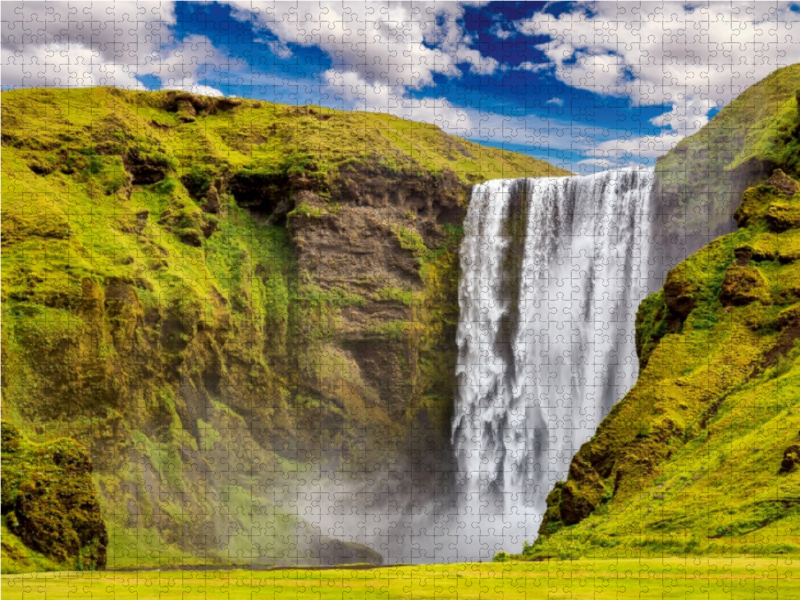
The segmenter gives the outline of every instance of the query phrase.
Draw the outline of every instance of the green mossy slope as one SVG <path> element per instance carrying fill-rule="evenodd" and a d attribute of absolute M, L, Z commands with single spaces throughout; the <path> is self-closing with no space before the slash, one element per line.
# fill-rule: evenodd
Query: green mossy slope
<path fill-rule="evenodd" d="M 657 161 L 651 212 L 657 224 L 655 243 L 663 248 L 665 269 L 669 269 L 715 238 L 734 229 L 733 214 L 745 189 L 765 179 L 778 167 L 788 173 L 795 173 L 800 167 L 800 124 L 797 117 L 797 91 L 800 86 L 800 63 L 779 69 L 763 80 L 745 90 L 697 133 L 684 139 L 671 151 Z"/>
<path fill-rule="evenodd" d="M 302 508 L 286 492 L 296 481 L 325 482 L 323 473 L 338 472 L 352 486 L 372 472 L 391 473 L 418 464 L 420 481 L 435 482 L 438 461 L 445 461 L 454 380 L 458 263 L 455 256 L 470 182 L 499 177 L 558 175 L 567 173 L 527 156 L 490 149 L 442 133 L 437 127 L 384 116 L 234 99 L 210 99 L 176 92 L 136 93 L 111 88 L 18 90 L 2 93 L 2 315 L 3 415 L 8 424 L 42 446 L 70 437 L 86 448 L 94 465 L 93 478 L 108 531 L 108 566 L 125 567 L 172 564 L 279 564 L 377 561 L 377 553 L 362 546 L 340 543 L 296 515 Z M 7 456 L 3 451 L 3 567 L 19 571 L 20 548 L 36 551 L 10 520 L 5 505 Z M 53 568 L 78 559 L 70 550 L 67 557 L 30 559 L 29 568 Z"/>
<path fill-rule="evenodd" d="M 604 420 L 592 440 L 582 447 L 572 462 L 567 481 L 558 484 L 548 497 L 548 508 L 536 543 L 525 550 L 526 558 L 549 556 L 734 555 L 800 553 L 800 338 L 800 229 L 794 221 L 775 220 L 776 209 L 791 213 L 800 206 L 800 184 L 778 170 L 764 184 L 748 189 L 736 214 L 740 230 L 716 240 L 670 271 L 663 290 L 645 300 L 637 316 L 637 345 L 642 367 L 637 383 Z"/>

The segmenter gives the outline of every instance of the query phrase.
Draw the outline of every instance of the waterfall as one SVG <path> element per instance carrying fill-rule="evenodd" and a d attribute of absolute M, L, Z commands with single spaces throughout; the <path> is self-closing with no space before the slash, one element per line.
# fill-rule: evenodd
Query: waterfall
<path fill-rule="evenodd" d="M 535 540 L 549 490 L 566 476 L 573 455 L 593 434 L 599 422 L 635 382 L 639 366 L 635 350 L 635 315 L 639 303 L 647 292 L 649 224 L 646 213 L 653 177 L 653 170 L 627 169 L 577 177 L 495 180 L 474 187 L 461 248 L 460 317 L 457 335 L 459 355 L 457 367 L 458 386 L 452 437 L 458 468 L 460 558 L 489 560 L 500 549 L 519 553 L 523 540 Z"/>

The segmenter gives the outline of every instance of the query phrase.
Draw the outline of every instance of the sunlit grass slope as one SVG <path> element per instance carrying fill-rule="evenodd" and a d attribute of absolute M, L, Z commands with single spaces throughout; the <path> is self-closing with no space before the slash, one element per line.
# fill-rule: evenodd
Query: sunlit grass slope
<path fill-rule="evenodd" d="M 248 100 L 218 101 L 209 114 L 197 117 L 198 103 L 172 99 L 175 92 L 130 92 L 114 88 L 87 88 L 73 90 L 51 89 L 25 89 L 2 92 L 5 146 L 54 151 L 58 148 L 87 149 L 96 143 L 135 138 L 145 148 L 156 148 L 185 168 L 193 164 L 209 162 L 277 171 L 293 154 L 314 161 L 317 175 L 349 161 L 373 159 L 390 168 L 399 169 L 414 167 L 430 172 L 450 169 L 465 181 L 481 181 L 504 177 L 562 175 L 568 172 L 526 155 L 488 147 L 446 134 L 435 125 L 405 120 L 383 113 L 347 112 L 312 106 L 291 106 Z M 54 153 L 39 160 L 57 159 Z"/>

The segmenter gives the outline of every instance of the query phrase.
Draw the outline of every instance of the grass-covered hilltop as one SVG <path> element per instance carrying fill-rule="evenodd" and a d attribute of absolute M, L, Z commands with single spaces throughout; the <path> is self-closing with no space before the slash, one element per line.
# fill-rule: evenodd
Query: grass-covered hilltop
<path fill-rule="evenodd" d="M 655 185 L 651 198 L 650 213 L 654 221 L 653 244 L 659 248 L 659 267 L 655 280 L 660 286 L 663 281 L 662 269 L 669 269 L 714 239 L 737 228 L 734 214 L 743 193 L 748 187 L 764 180 L 777 168 L 796 173 L 800 166 L 800 138 L 797 133 L 795 92 L 800 86 L 800 63 L 779 69 L 760 82 L 748 88 L 719 112 L 712 120 L 697 133 L 681 140 L 674 149 L 657 160 Z"/>
<path fill-rule="evenodd" d="M 713 241 L 669 271 L 663 289 L 650 296 L 637 311 L 636 341 L 641 369 L 637 383 L 604 420 L 593 439 L 584 445 L 571 462 L 567 481 L 558 483 L 548 497 L 548 507 L 536 543 L 526 546 L 522 558 L 570 557 L 713 556 L 769 556 L 800 553 L 800 192 L 800 65 L 780 70 L 744 93 L 699 133 L 685 141 L 659 163 L 658 176 L 665 177 L 664 165 L 679 164 L 689 149 L 700 157 L 698 165 L 727 165 L 711 187 L 745 163 L 760 165 L 734 209 L 735 231 Z M 703 153 L 709 140 L 726 147 L 735 141 L 738 150 L 726 156 Z"/>
<path fill-rule="evenodd" d="M 378 114 L 351 113 L 173 92 L 141 93 L 97 87 L 77 90 L 35 89 L 2 93 L 2 401 L 2 565 L 4 572 L 181 564 L 251 564 L 373 562 L 381 557 L 366 547 L 340 542 L 301 518 L 303 508 L 281 485 L 327 470 L 353 474 L 348 485 L 375 471 L 389 479 L 414 467 L 414 477 L 397 478 L 398 498 L 411 485 L 436 486 L 435 465 L 450 461 L 449 431 L 454 389 L 458 265 L 456 252 L 471 184 L 492 178 L 567 174 L 561 169 L 523 155 L 491 149 L 444 134 L 436 127 Z"/>

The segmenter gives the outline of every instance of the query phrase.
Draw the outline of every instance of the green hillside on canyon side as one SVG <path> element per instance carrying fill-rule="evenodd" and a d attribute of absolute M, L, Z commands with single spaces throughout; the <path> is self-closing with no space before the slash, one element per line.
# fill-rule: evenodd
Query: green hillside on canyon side
<path fill-rule="evenodd" d="M 637 383 L 602 422 L 594 437 L 573 457 L 566 482 L 558 482 L 547 498 L 547 509 L 536 542 L 525 547 L 522 558 L 705 555 L 719 556 L 800 554 L 800 217 L 800 121 L 799 92 L 781 105 L 776 127 L 753 150 L 774 157 L 772 174 L 745 190 L 734 216 L 738 230 L 715 240 L 669 271 L 663 289 L 645 300 L 637 313 L 636 340 L 641 369 Z"/>
<path fill-rule="evenodd" d="M 777 70 L 763 80 L 749 87 L 727 105 L 697 133 L 682 140 L 666 155 L 657 159 L 655 184 L 651 199 L 651 214 L 656 224 L 653 243 L 663 250 L 660 259 L 665 269 L 669 269 L 714 239 L 735 229 L 734 214 L 743 192 L 750 186 L 763 181 L 778 167 L 789 173 L 800 169 L 800 138 L 796 116 L 796 92 L 800 87 L 800 64 L 794 64 Z M 732 86 L 741 85 L 734 79 Z"/>
<path fill-rule="evenodd" d="M 281 495 L 285 482 L 318 478 L 322 468 L 357 481 L 373 471 L 389 478 L 415 464 L 414 485 L 435 485 L 436 464 L 450 459 L 449 432 L 454 384 L 458 265 L 456 253 L 471 183 L 499 177 L 562 175 L 567 172 L 527 156 L 488 148 L 445 134 L 436 127 L 380 114 L 350 113 L 173 92 L 139 93 L 110 88 L 16 90 L 2 93 L 2 227 L 3 571 L 196 564 L 376 562 L 381 556 L 364 546 L 339 542 L 297 514 L 302 508 Z M 398 477 L 398 495 L 412 482 Z"/>

